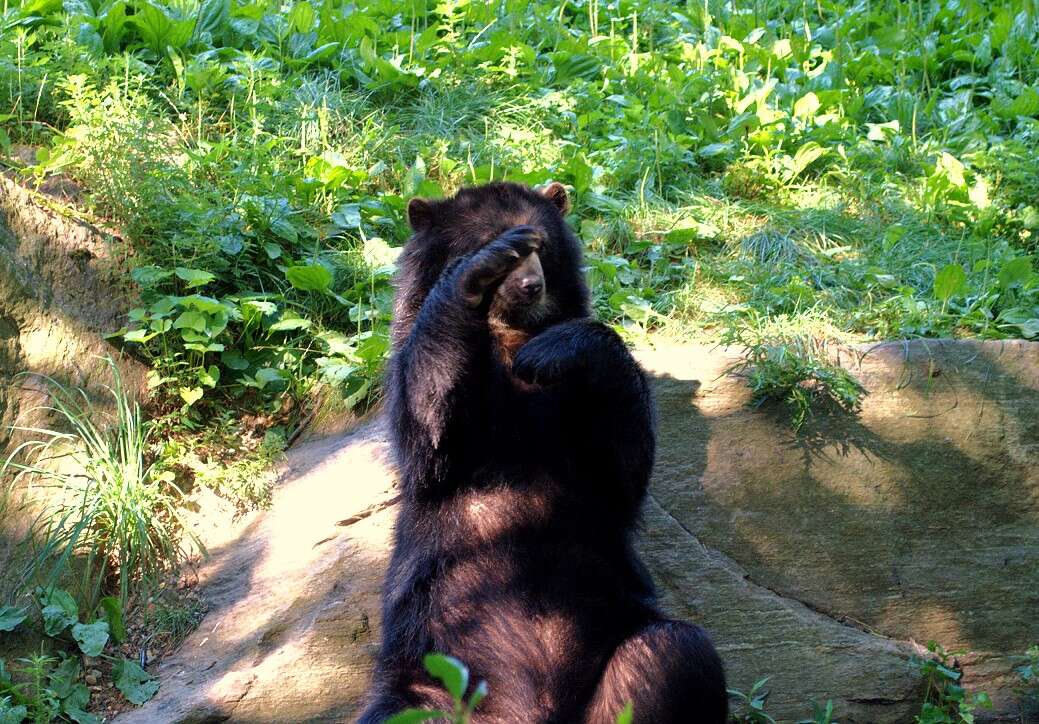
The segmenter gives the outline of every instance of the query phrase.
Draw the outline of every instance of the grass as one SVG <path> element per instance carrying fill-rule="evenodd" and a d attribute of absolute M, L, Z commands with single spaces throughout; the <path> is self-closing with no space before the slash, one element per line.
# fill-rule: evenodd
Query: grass
<path fill-rule="evenodd" d="M 69 431 L 17 428 L 36 437 L 21 445 L 9 456 L 0 473 L 14 473 L 13 484 L 23 478 L 48 500 L 26 541 L 34 548 L 20 578 L 21 590 L 38 584 L 46 588 L 61 584 L 70 586 L 86 610 L 93 610 L 104 595 L 114 593 L 124 607 L 133 592 L 157 580 L 186 554 L 178 505 L 180 493 L 168 477 L 153 475 L 153 467 L 145 461 L 149 432 L 138 405 L 127 396 L 115 365 L 109 361 L 115 383 L 109 390 L 115 412 L 112 420 L 82 391 L 67 388 L 47 377 L 52 405 L 47 408 Z"/>

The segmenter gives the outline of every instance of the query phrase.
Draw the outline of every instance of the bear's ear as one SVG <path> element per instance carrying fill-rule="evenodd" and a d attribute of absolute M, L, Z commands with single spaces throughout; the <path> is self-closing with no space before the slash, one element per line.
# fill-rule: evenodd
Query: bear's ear
<path fill-rule="evenodd" d="M 410 225 L 414 232 L 419 232 L 424 231 L 430 227 L 432 223 L 433 213 L 433 206 L 430 201 L 422 198 L 414 197 L 409 201 L 407 209 L 408 219 Z"/>
<path fill-rule="evenodd" d="M 570 201 L 565 187 L 560 182 L 553 182 L 539 190 L 540 194 L 552 202 L 564 217 L 570 211 Z"/>

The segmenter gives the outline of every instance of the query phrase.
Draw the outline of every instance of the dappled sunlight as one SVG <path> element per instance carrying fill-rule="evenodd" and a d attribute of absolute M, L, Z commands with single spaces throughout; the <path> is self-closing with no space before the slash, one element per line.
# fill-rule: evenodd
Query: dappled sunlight
<path fill-rule="evenodd" d="M 851 367 L 868 390 L 860 415 L 819 410 L 798 434 L 790 430 L 784 412 L 774 407 L 748 409 L 749 394 L 736 380 L 720 375 L 734 357 L 720 348 L 700 347 L 641 353 L 640 357 L 656 379 L 661 425 L 653 495 L 708 547 L 723 552 L 746 569 L 751 580 L 850 625 L 897 639 L 938 640 L 947 646 L 960 645 L 1003 657 L 1017 649 L 1030 613 L 1029 595 L 1039 583 L 1025 553 L 1039 543 L 1034 467 L 1022 463 L 1036 444 L 1024 420 L 1036 403 L 1034 391 L 1019 386 L 997 358 L 985 357 L 1000 345 L 917 343 L 872 351 Z M 1020 348 L 1035 364 L 1035 346 Z"/>
<path fill-rule="evenodd" d="M 235 528 L 211 531 L 210 557 L 201 564 L 198 581 L 206 587 L 210 610 L 201 627 L 186 640 L 177 656 L 161 665 L 169 681 L 156 698 L 155 706 L 235 711 L 235 717 L 250 721 L 276 720 L 277 712 L 293 711 L 295 717 L 325 711 L 332 700 L 347 708 L 356 704 L 366 687 L 369 653 L 379 615 L 378 593 L 381 588 L 381 572 L 388 555 L 395 497 L 394 474 L 387 461 L 385 433 L 381 423 L 368 423 L 353 434 L 305 443 L 289 454 L 284 483 L 276 488 L 272 510 L 243 519 Z M 291 690 L 291 698 L 270 699 L 282 690 Z"/>

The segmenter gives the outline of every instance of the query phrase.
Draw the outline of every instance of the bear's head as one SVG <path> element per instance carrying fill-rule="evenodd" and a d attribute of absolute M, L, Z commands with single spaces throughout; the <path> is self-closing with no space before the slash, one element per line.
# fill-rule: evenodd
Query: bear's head
<path fill-rule="evenodd" d="M 512 348 L 544 328 L 564 320 L 589 315 L 588 291 L 583 276 L 580 243 L 563 218 L 569 209 L 567 193 L 561 184 L 554 183 L 537 190 L 516 183 L 493 183 L 482 186 L 462 189 L 453 197 L 440 200 L 413 198 L 408 207 L 408 219 L 414 233 L 407 243 L 399 261 L 393 330 L 394 344 L 399 345 L 407 337 L 418 310 L 444 270 L 452 262 L 479 249 L 512 227 L 528 224 L 538 230 L 543 238 L 541 249 L 533 253 L 500 284 L 487 312 L 491 327 L 503 347 Z"/>

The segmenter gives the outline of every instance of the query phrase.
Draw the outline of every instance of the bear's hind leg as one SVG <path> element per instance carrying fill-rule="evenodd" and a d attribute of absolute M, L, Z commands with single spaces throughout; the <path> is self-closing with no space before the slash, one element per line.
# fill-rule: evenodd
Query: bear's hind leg
<path fill-rule="evenodd" d="M 704 630 L 697 626 L 677 621 L 658 621 L 648 625 L 619 645 L 605 667 L 602 677 L 587 709 L 584 724 L 613 724 L 617 715 L 629 701 L 633 703 L 635 724 L 724 724 L 727 720 L 728 703 L 722 663 Z"/>

